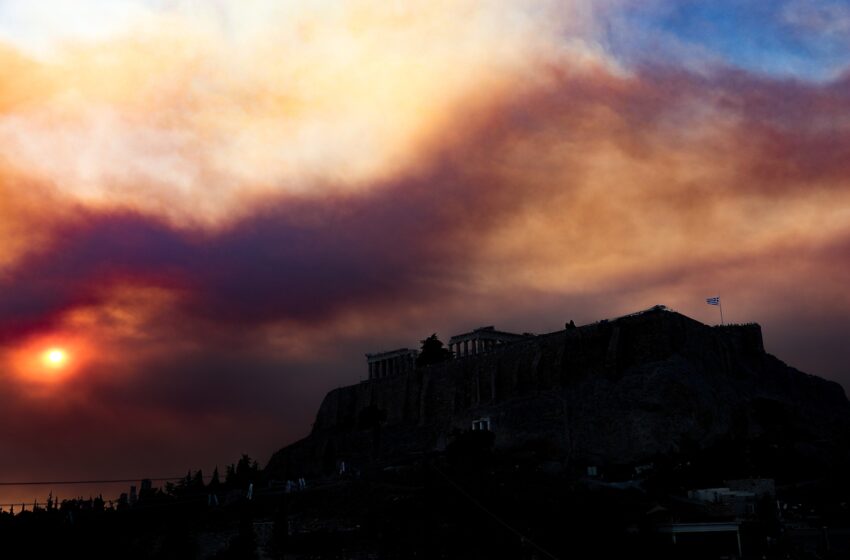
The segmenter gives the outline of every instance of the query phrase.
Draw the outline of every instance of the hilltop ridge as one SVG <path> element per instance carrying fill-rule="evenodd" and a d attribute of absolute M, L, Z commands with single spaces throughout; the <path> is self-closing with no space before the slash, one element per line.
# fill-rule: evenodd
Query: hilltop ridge
<path fill-rule="evenodd" d="M 838 452 L 850 426 L 850 405 L 840 384 L 800 372 L 765 351 L 759 324 L 708 326 L 660 305 L 626 316 L 525 338 L 475 356 L 461 357 L 394 376 L 335 389 L 324 397 L 310 435 L 274 454 L 265 470 L 272 477 L 312 476 L 337 470 L 344 461 L 348 469 L 387 465 L 443 449 L 457 435 L 474 427 L 492 430 L 497 448 L 512 449 L 533 443 L 547 448 L 567 469 L 595 465 L 634 464 L 664 453 L 675 453 L 685 445 L 705 447 L 722 440 L 780 439 L 789 446 L 805 446 L 814 456 Z"/>

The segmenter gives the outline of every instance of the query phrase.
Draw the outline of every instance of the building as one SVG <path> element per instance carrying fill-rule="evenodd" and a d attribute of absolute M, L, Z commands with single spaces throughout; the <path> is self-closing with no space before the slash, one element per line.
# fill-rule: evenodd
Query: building
<path fill-rule="evenodd" d="M 448 347 L 455 358 L 479 355 L 487 352 L 500 345 L 529 338 L 531 334 L 518 334 L 501 331 L 497 331 L 493 325 L 479 328 L 467 333 L 456 335 L 451 337 Z M 407 348 L 401 348 L 396 350 L 365 354 L 368 364 L 369 380 L 380 379 L 414 371 L 419 351 Z"/>
<path fill-rule="evenodd" d="M 415 367 L 415 362 L 419 352 L 417 350 L 405 348 L 377 353 L 367 353 L 366 356 L 368 364 L 369 380 L 378 379 L 393 376 L 412 371 Z"/>
<path fill-rule="evenodd" d="M 743 519 L 752 517 L 756 514 L 757 496 L 755 492 L 742 490 L 734 490 L 728 487 L 721 487 L 692 490 L 688 492 L 688 499 L 703 503 L 707 513 L 717 517 L 728 517 L 736 519 Z"/>
<path fill-rule="evenodd" d="M 533 335 L 527 334 L 518 334 L 501 331 L 497 331 L 494 326 L 488 326 L 479 328 L 467 333 L 452 336 L 449 342 L 448 346 L 455 357 L 464 357 L 476 355 L 488 352 L 497 346 L 507 343 L 525 339 Z"/>
<path fill-rule="evenodd" d="M 758 479 L 752 478 L 750 479 L 729 480 L 724 483 L 733 491 L 741 491 L 753 493 L 757 499 L 768 498 L 775 501 L 776 495 L 776 485 L 774 479 Z"/>

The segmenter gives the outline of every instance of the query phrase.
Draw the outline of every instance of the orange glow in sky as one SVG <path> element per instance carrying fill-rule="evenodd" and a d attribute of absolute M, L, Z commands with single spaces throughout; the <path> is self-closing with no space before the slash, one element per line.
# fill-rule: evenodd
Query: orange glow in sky
<path fill-rule="evenodd" d="M 68 339 L 66 336 L 54 336 L 33 338 L 22 345 L 10 355 L 13 369 L 21 380 L 40 386 L 53 385 L 66 380 L 77 374 L 87 353 L 84 349 L 88 346 L 81 341 Z"/>

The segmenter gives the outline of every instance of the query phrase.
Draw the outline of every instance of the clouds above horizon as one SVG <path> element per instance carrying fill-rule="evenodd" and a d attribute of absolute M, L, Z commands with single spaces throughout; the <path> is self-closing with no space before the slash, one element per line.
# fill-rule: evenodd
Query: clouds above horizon
<path fill-rule="evenodd" d="M 769 351 L 801 368 L 850 384 L 848 350 L 835 334 L 848 328 L 850 266 L 850 81 L 825 58 L 821 71 L 796 75 L 772 63 L 755 71 L 747 54 L 729 59 L 708 40 L 676 55 L 621 56 L 624 44 L 646 49 L 648 36 L 667 46 L 690 25 L 719 26 L 712 17 L 653 1 L 637 23 L 634 2 L 546 2 L 533 9 L 523 2 L 414 2 L 389 9 L 369 2 L 302 4 L 269 2 L 121 2 L 84 26 L 60 21 L 100 7 L 96 1 L 60 6 L 41 24 L 42 10 L 20 2 L 0 3 L 0 60 L 0 245 L 0 368 L 10 416 L 43 407 L 45 419 L 19 434 L 0 435 L 0 446 L 50 440 L 58 425 L 84 412 L 84 421 L 61 438 L 66 458 L 82 472 L 114 455 L 106 427 L 90 442 L 94 424 L 119 424 L 151 445 L 161 438 L 160 465 L 197 455 L 199 463 L 220 462 L 255 445 L 260 456 L 304 433 L 324 390 L 357 380 L 363 352 L 488 323 L 518 330 L 555 330 L 566 320 L 590 321 L 664 303 L 704 321 L 714 321 L 702 298 L 720 293 L 733 321 L 761 321 Z M 54 343 L 75 350 L 74 373 L 58 384 L 28 374 L 33 354 Z M 807 34 L 838 20 L 828 2 L 813 12 L 788 1 L 783 22 Z M 179 428 L 188 422 L 218 427 L 183 437 Z M 794 41 L 783 39 L 783 48 L 763 47 L 778 61 Z M 75 445 L 90 451 L 85 462 L 71 457 Z M 133 450 L 115 468 L 132 464 Z"/>

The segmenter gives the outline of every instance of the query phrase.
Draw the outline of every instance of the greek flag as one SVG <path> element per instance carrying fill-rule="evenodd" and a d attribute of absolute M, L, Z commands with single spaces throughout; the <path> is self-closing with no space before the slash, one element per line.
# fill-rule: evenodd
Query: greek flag
<path fill-rule="evenodd" d="M 710 305 L 720 305 L 720 297 L 711 297 L 706 299 L 706 303 Z"/>

